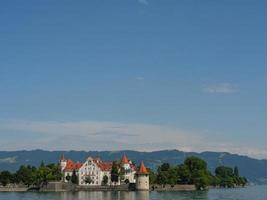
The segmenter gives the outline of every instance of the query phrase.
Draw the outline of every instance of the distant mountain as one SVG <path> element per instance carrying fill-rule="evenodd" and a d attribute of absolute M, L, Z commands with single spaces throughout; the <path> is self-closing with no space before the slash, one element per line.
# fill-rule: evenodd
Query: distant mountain
<path fill-rule="evenodd" d="M 123 154 L 126 154 L 133 162 L 138 163 L 143 160 L 148 167 L 155 169 L 160 165 L 165 162 L 172 164 L 179 164 L 183 162 L 186 157 L 191 156 L 197 156 L 207 161 L 209 169 L 213 172 L 215 168 L 219 165 L 225 165 L 233 167 L 238 165 L 241 176 L 245 176 L 252 182 L 262 183 L 267 182 L 267 160 L 260 160 L 251 158 L 246 156 L 242 156 L 234 154 L 218 152 L 206 152 L 200 153 L 188 152 L 184 152 L 176 150 L 165 150 L 161 151 L 148 152 L 128 151 L 91 151 L 87 152 L 83 151 L 65 151 L 64 154 L 66 158 L 72 159 L 76 161 L 83 161 L 89 156 L 102 158 L 100 159 L 108 161 L 116 160 L 121 158 Z M 46 163 L 57 163 L 62 152 L 63 151 L 53 151 L 35 150 L 30 151 L 0 151 L 0 170 L 5 170 L 16 171 L 20 165 L 30 165 L 39 166 L 42 160 Z"/>

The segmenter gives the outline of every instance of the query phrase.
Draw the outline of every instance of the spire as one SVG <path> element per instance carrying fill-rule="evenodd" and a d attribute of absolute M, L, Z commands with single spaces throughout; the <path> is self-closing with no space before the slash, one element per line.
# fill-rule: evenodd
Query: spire
<path fill-rule="evenodd" d="M 148 174 L 147 168 L 145 166 L 143 161 L 142 161 L 138 170 L 137 174 Z"/>
<path fill-rule="evenodd" d="M 126 155 L 124 154 L 121 160 L 121 163 L 124 164 L 129 164 L 129 161 Z"/>
<path fill-rule="evenodd" d="M 64 161 L 65 160 L 64 153 L 62 153 L 60 159 L 60 161 Z"/>

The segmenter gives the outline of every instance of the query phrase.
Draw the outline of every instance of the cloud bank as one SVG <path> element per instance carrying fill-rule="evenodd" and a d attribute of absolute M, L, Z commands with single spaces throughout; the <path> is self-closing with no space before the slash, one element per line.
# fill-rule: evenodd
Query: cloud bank
<path fill-rule="evenodd" d="M 226 142 L 220 142 L 215 138 L 209 137 L 202 133 L 198 132 L 180 129 L 173 127 L 164 126 L 152 124 L 132 123 L 109 122 L 89 121 L 64 122 L 52 121 L 35 121 L 13 120 L 11 121 L 0 121 L 0 134 L 1 138 L 0 145 L 1 150 L 35 149 L 56 150 L 123 150 L 127 149 L 129 150 L 150 151 L 166 149 L 176 149 L 186 151 L 193 151 L 197 152 L 206 151 L 216 151 L 236 153 L 259 158 L 267 158 L 267 151 L 261 149 L 244 147 Z M 16 134 L 16 137 L 8 137 L 9 133 Z"/>
<path fill-rule="evenodd" d="M 209 86 L 205 87 L 205 91 L 209 93 L 217 93 L 228 94 L 237 92 L 238 88 L 237 85 L 235 85 L 228 83 L 219 83 L 221 84 L 207 85 Z"/>
<path fill-rule="evenodd" d="M 144 5 L 148 5 L 148 1 L 146 0 L 138 0 L 139 3 Z"/>

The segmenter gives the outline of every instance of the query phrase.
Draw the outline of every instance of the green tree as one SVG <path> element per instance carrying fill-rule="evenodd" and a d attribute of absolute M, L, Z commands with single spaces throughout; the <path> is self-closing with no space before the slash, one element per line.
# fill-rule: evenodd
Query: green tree
<path fill-rule="evenodd" d="M 93 181 L 91 177 L 89 176 L 88 175 L 85 179 L 85 183 L 87 184 L 91 184 Z"/>
<path fill-rule="evenodd" d="M 237 166 L 235 166 L 234 169 L 234 175 L 238 177 L 239 177 L 239 170 Z"/>
<path fill-rule="evenodd" d="M 71 180 L 71 176 L 68 174 L 65 179 L 69 182 Z"/>
<path fill-rule="evenodd" d="M 245 186 L 247 182 L 245 178 L 239 176 L 239 171 L 237 165 L 234 169 L 234 170 L 230 167 L 223 166 L 219 166 L 215 169 L 216 179 L 220 179 L 219 180 L 217 184 L 218 185 L 222 187 L 230 187 L 241 186 Z"/>
<path fill-rule="evenodd" d="M 173 186 L 176 184 L 177 184 L 178 180 L 178 171 L 177 167 L 170 167 L 168 171 L 168 179 L 167 183 Z"/>
<path fill-rule="evenodd" d="M 73 170 L 71 178 L 71 182 L 74 184 L 78 184 L 78 177 L 76 173 L 76 170 Z"/>
<path fill-rule="evenodd" d="M 181 164 L 180 166 L 179 164 L 177 171 L 178 171 L 177 174 L 178 183 L 183 184 L 188 184 L 190 182 L 190 178 L 191 178 L 190 172 L 187 166 L 183 164 Z"/>
<path fill-rule="evenodd" d="M 198 190 L 202 190 L 207 189 L 207 187 L 210 183 L 210 177 L 209 173 L 207 169 L 207 163 L 203 160 L 199 158 L 193 156 L 187 158 L 184 163 L 188 169 L 190 173 L 190 176 L 189 183 L 194 184 Z"/>
<path fill-rule="evenodd" d="M 155 184 L 157 180 L 157 174 L 152 170 L 150 170 L 149 173 L 149 180 L 150 184 Z"/>
<path fill-rule="evenodd" d="M 5 186 L 10 183 L 11 183 L 11 182 L 13 178 L 12 174 L 8 171 L 2 171 L 0 174 L 0 183 L 4 186 Z"/>
<path fill-rule="evenodd" d="M 108 176 L 106 174 L 103 178 L 102 182 L 102 186 L 103 184 L 104 186 L 107 185 L 108 181 Z"/>
<path fill-rule="evenodd" d="M 45 167 L 45 164 L 43 160 L 42 160 L 40 164 L 40 167 Z"/>
<path fill-rule="evenodd" d="M 224 178 L 229 176 L 233 176 L 234 175 L 233 173 L 233 169 L 230 167 L 222 166 L 220 166 L 216 168 L 215 171 L 216 176 Z"/>
<path fill-rule="evenodd" d="M 170 164 L 168 163 L 164 163 L 160 166 L 159 170 L 162 171 L 168 171 L 170 168 Z"/>
<path fill-rule="evenodd" d="M 187 158 L 186 159 L 184 163 L 188 168 L 190 172 L 192 172 L 196 170 L 205 170 L 206 172 L 207 168 L 207 163 L 203 160 L 197 157 L 192 156 Z"/>
<path fill-rule="evenodd" d="M 21 166 L 17 172 L 16 171 L 16 175 L 19 181 L 28 186 L 32 185 L 33 184 L 35 180 L 34 181 L 33 170 L 34 168 L 30 167 L 32 166 Z"/>
<path fill-rule="evenodd" d="M 157 183 L 162 185 L 166 185 L 168 182 L 168 171 L 159 171 L 157 177 Z"/>
<path fill-rule="evenodd" d="M 158 173 L 156 180 L 157 183 L 160 184 L 164 185 L 169 183 L 169 178 L 173 178 L 173 173 L 171 176 L 170 174 L 170 170 L 171 168 L 169 163 L 164 163 L 160 166 L 159 166 L 157 171 Z"/>
<path fill-rule="evenodd" d="M 114 161 L 112 165 L 111 174 L 111 182 L 118 183 L 119 179 L 119 175 L 118 164 Z"/>

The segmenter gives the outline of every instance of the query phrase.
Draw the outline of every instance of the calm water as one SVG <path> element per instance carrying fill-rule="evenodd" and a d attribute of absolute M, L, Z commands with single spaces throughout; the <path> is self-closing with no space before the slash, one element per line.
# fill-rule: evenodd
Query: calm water
<path fill-rule="evenodd" d="M 217 200 L 267 200 L 267 186 L 250 186 L 250 187 L 238 189 L 213 189 L 206 192 L 79 192 L 73 193 L 69 192 L 55 193 L 32 193 L 28 192 L 22 193 L 0 193 L 0 200 L 81 200 L 85 199 L 92 200 L 178 200 L 200 199 Z"/>

